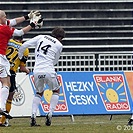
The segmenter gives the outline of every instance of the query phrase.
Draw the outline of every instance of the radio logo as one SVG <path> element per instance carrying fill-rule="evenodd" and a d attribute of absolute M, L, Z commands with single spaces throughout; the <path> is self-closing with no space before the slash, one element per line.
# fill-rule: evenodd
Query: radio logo
<path fill-rule="evenodd" d="M 125 111 L 130 110 L 130 106 L 129 104 L 128 97 L 127 93 L 124 79 L 123 75 L 119 74 L 110 74 L 112 75 L 104 74 L 100 74 L 102 75 L 96 74 L 98 75 L 93 75 L 98 91 L 105 107 L 107 111 Z"/>

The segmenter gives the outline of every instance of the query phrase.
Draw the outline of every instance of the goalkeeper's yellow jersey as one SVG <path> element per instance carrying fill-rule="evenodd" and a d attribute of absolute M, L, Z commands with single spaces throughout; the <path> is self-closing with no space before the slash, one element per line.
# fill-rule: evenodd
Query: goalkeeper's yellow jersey
<path fill-rule="evenodd" d="M 12 39 L 10 39 L 9 43 L 8 41 L 8 46 L 6 52 L 6 56 L 10 63 L 10 70 L 12 70 L 16 73 L 20 65 L 22 66 L 26 66 L 26 61 L 21 61 L 18 56 L 18 51 L 19 47 L 23 44 Z M 28 47 L 24 52 L 23 56 L 25 56 L 25 58 L 28 58 L 29 52 Z"/>

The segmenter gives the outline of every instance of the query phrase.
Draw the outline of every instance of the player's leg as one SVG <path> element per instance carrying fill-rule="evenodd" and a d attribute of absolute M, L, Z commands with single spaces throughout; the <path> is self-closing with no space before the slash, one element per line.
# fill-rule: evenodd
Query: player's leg
<path fill-rule="evenodd" d="M 15 79 L 16 75 L 14 71 L 10 71 L 11 75 L 10 80 L 11 86 L 9 91 L 9 95 L 6 103 L 6 111 L 9 113 L 11 109 L 12 101 L 15 90 L 16 88 L 17 90 L 16 83 Z M 9 122 L 6 121 L 6 117 L 4 116 L 2 116 L 0 120 L 1 125 L 2 124 L 5 124 L 5 126 L 9 126 Z"/>
<path fill-rule="evenodd" d="M 41 126 L 37 124 L 36 123 L 36 116 L 39 105 L 41 101 L 41 98 L 43 94 L 44 90 L 44 85 L 45 87 L 44 83 L 44 79 L 42 78 L 38 78 L 41 77 L 40 74 L 36 73 L 34 73 L 34 81 L 36 89 L 36 94 L 33 99 L 32 106 L 32 110 L 31 121 L 30 125 L 33 126 Z M 43 75 L 42 72 L 41 75 Z"/>
<path fill-rule="evenodd" d="M 33 99 L 32 106 L 32 112 L 30 125 L 33 126 L 41 126 L 37 124 L 36 121 L 36 116 L 39 104 L 40 104 L 41 100 L 41 95 L 40 97 L 41 94 L 36 93 L 36 94 Z"/>
<path fill-rule="evenodd" d="M 59 99 L 59 94 L 60 88 L 59 90 L 60 86 L 59 82 L 57 78 L 58 77 L 49 77 L 48 83 L 49 87 L 53 92 L 52 96 L 51 97 L 49 111 L 46 116 L 46 120 L 45 124 L 48 126 L 50 126 L 51 125 L 52 115 L 55 109 Z"/>
<path fill-rule="evenodd" d="M 0 64 L 0 82 L 2 83 L 1 94 L 1 98 L 0 96 L 1 100 L 1 105 L 0 114 L 5 116 L 6 118 L 11 119 L 13 118 L 8 114 L 10 113 L 6 112 L 6 102 L 9 94 L 10 82 L 10 73 L 9 69 L 10 71 L 10 66 L 9 62 L 6 57 L 7 56 L 4 56 L 0 55 L 0 61 L 1 59 Z"/>
<path fill-rule="evenodd" d="M 1 105 L 0 114 L 5 116 L 6 118 L 11 119 L 13 118 L 8 114 L 8 112 L 6 110 L 6 103 L 9 93 L 9 86 L 7 85 L 8 83 L 7 84 L 8 80 L 8 77 L 4 78 L 1 78 L 0 80 L 2 84 L 1 93 Z"/>

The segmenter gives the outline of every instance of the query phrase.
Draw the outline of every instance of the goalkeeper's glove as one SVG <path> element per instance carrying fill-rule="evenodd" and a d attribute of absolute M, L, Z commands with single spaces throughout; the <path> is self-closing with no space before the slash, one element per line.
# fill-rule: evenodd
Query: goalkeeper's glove
<path fill-rule="evenodd" d="M 41 28 L 43 24 L 43 18 L 42 20 L 41 15 L 37 16 L 34 14 L 32 18 L 30 20 L 30 26 L 35 29 Z"/>
<path fill-rule="evenodd" d="M 25 18 L 25 20 L 30 19 L 35 15 L 37 16 L 41 15 L 40 12 L 41 11 L 36 10 L 32 10 L 28 15 L 24 16 Z"/>

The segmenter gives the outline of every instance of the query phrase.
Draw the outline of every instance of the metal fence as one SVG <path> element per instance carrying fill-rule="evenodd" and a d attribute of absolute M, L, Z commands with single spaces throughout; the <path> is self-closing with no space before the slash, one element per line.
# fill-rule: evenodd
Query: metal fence
<path fill-rule="evenodd" d="M 102 53 L 98 53 L 80 52 L 73 52 L 75 53 L 69 52 L 63 52 L 60 58 L 58 63 L 55 67 L 57 71 L 132 71 L 133 69 L 133 56 L 132 52 L 115 53 L 111 52 Z M 33 70 L 35 59 L 34 55 L 33 53 L 29 55 L 29 60 L 27 61 L 27 65 L 29 69 Z"/>

